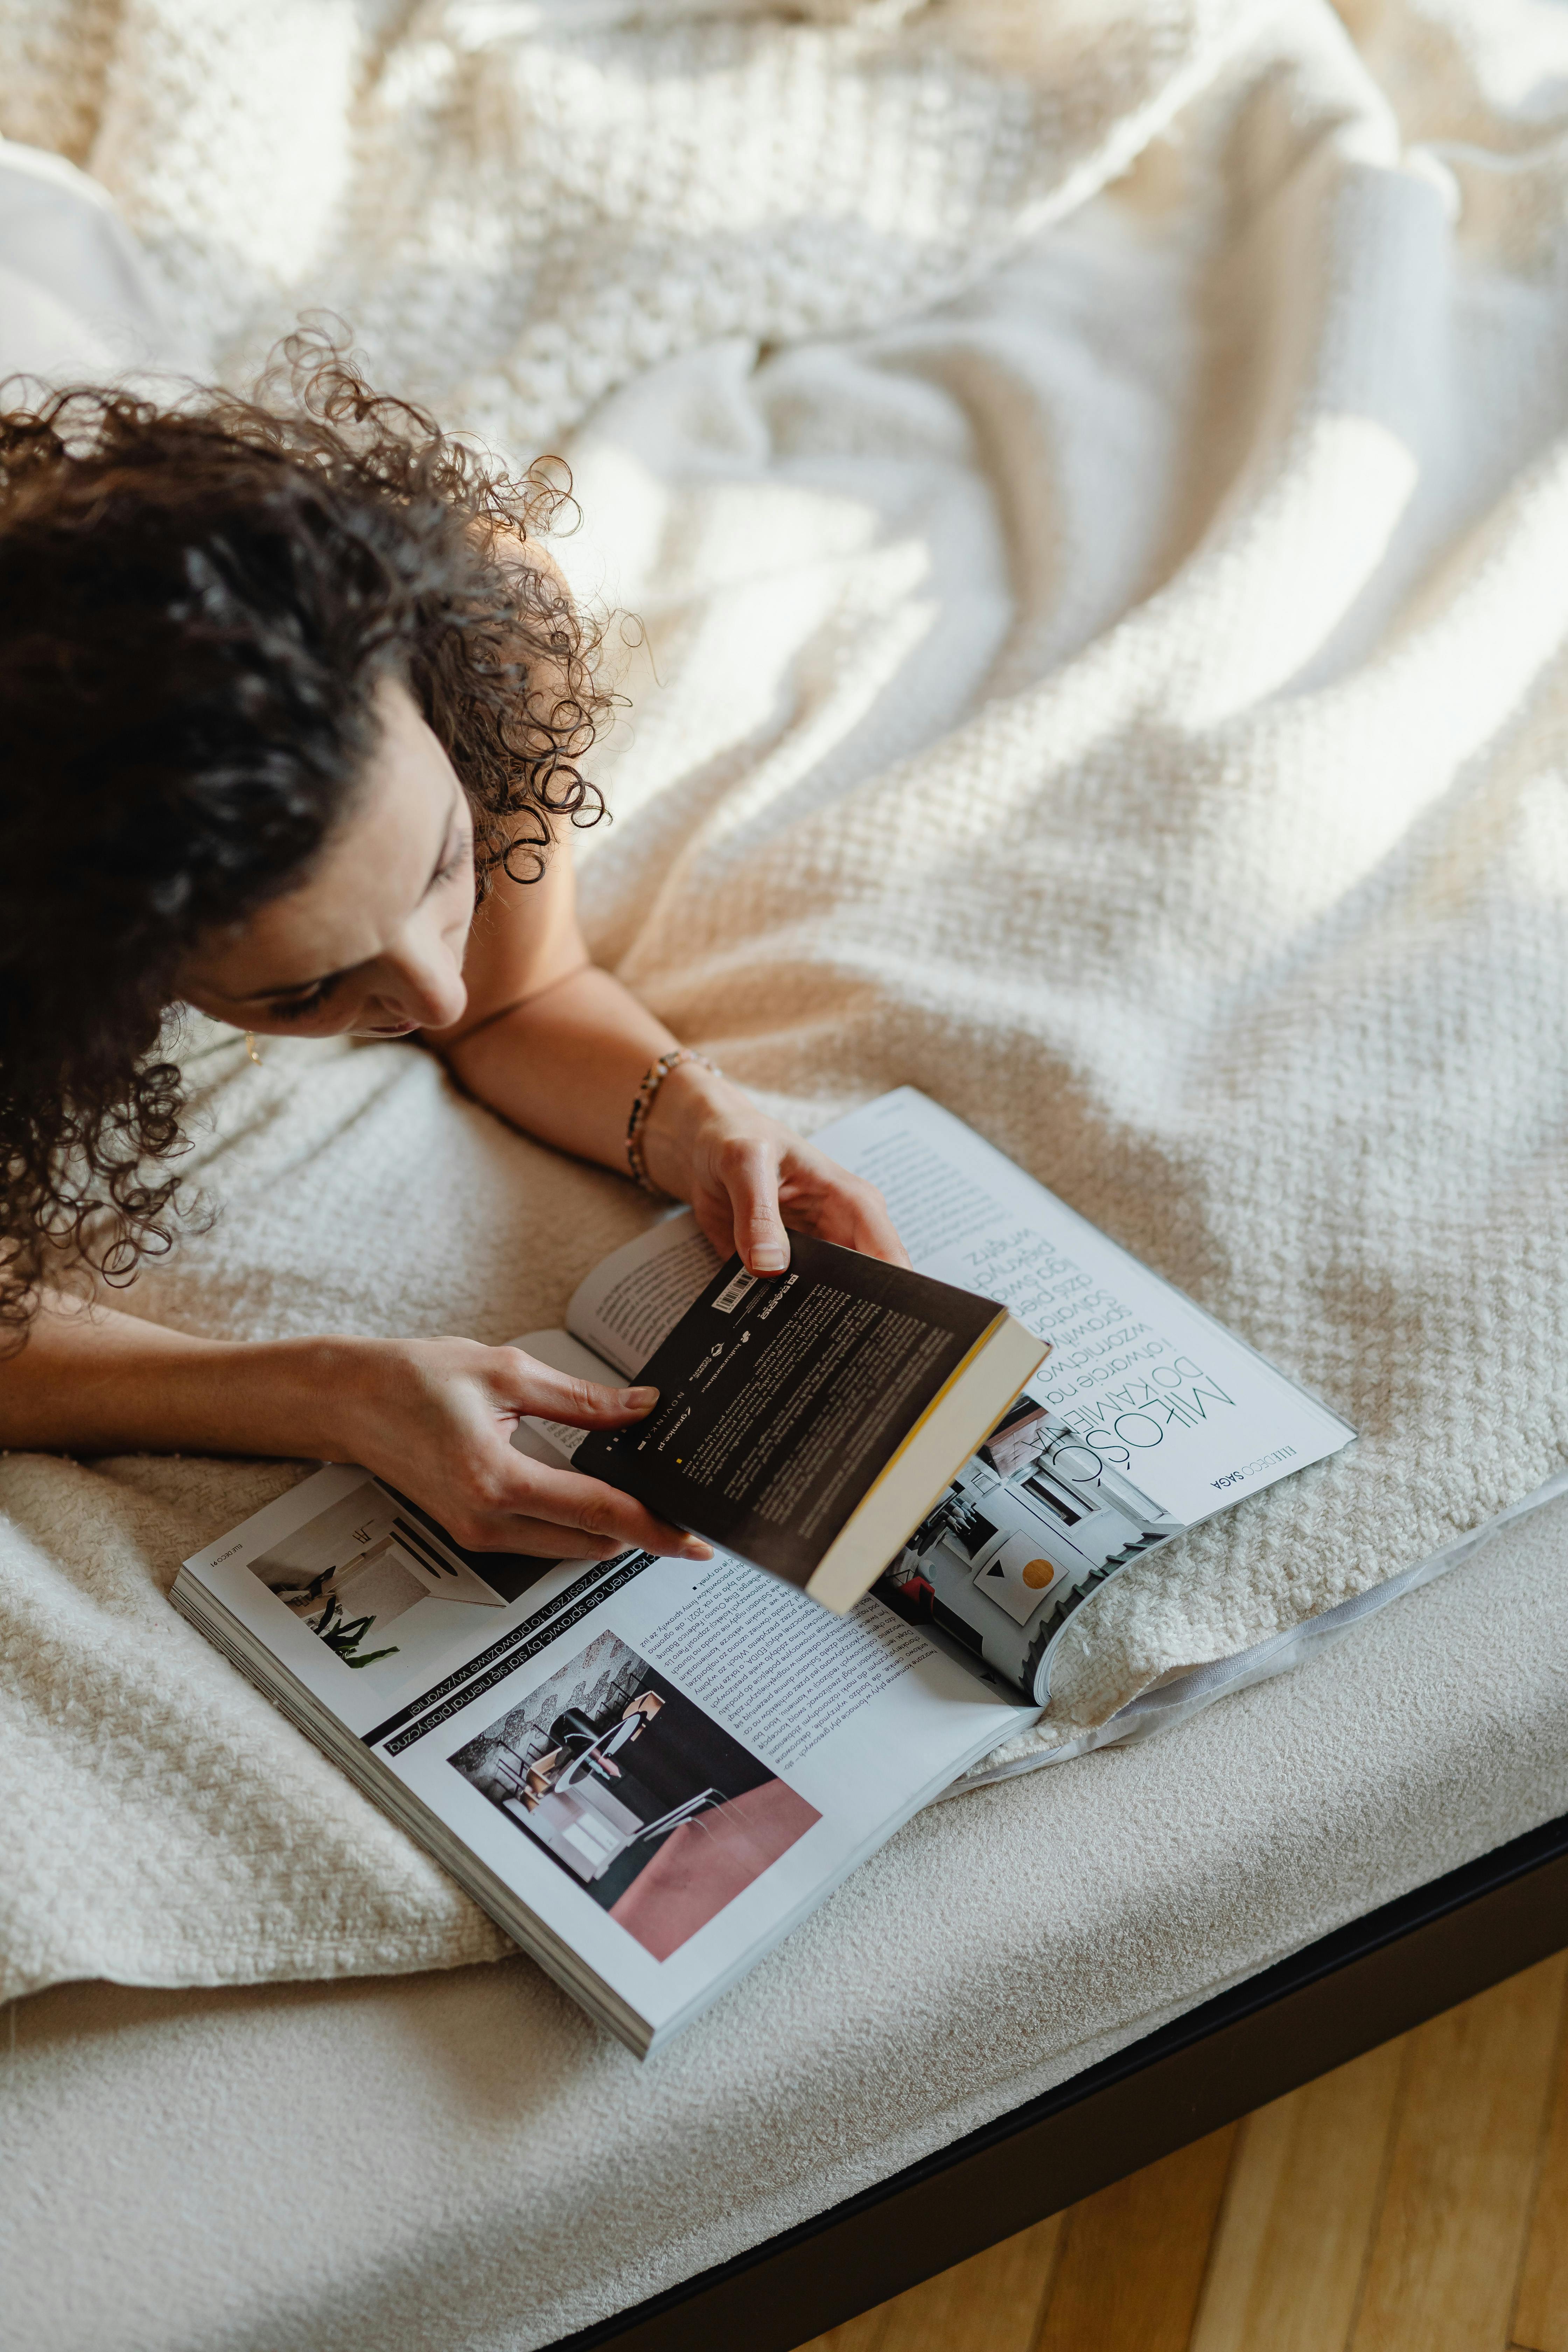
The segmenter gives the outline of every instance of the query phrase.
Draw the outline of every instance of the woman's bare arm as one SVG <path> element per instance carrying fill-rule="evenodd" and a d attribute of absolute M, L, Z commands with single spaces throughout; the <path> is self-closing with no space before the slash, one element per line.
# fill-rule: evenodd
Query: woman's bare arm
<path fill-rule="evenodd" d="M 625 1172 L 626 1123 L 645 1073 L 678 1043 L 671 1032 L 610 973 L 595 967 L 578 923 L 570 824 L 562 824 L 543 877 L 521 884 L 499 871 L 471 928 L 462 972 L 468 1001 L 463 1016 L 447 1032 L 426 1034 L 467 1090 L 517 1127 L 550 1143 Z M 788 1265 L 787 1225 L 898 1262 L 908 1262 L 879 1195 L 761 1110 L 740 1088 L 700 1065 L 687 1063 L 669 1073 L 658 1091 L 641 1139 L 651 1180 L 672 1196 L 688 1202 L 721 1255 L 738 1249 L 752 1273 L 769 1274 Z M 546 549 L 536 540 L 518 541 L 502 555 L 548 575 L 563 598 L 567 583 Z M 542 709 L 569 701 L 568 681 L 545 670 L 534 681 L 532 694 Z M 586 756 L 587 734 L 570 752 Z"/>
<path fill-rule="evenodd" d="M 539 1139 L 624 1171 L 626 1124 L 638 1084 L 651 1064 L 677 1043 L 671 1033 L 616 979 L 595 964 L 578 922 L 570 833 L 557 844 L 543 877 L 520 884 L 500 871 L 475 916 L 462 971 L 469 1001 L 461 1020 L 449 1031 L 425 1034 L 468 1091 Z"/>
<path fill-rule="evenodd" d="M 111 1310 L 52 1297 L 40 1306 L 24 1349 L 0 1362 L 0 1447 L 103 1453 L 179 1450 L 356 1462 L 412 1493 L 464 1546 L 550 1557 L 603 1558 L 629 1546 L 704 1559 L 709 1549 L 613 1488 L 521 1455 L 509 1442 L 521 1417 L 532 1413 L 593 1428 L 625 1427 L 647 1411 L 653 1391 L 606 1389 L 563 1375 L 517 1350 L 463 1339 L 384 1340 L 327 1336 L 256 1343 L 201 1339 Z"/>
<path fill-rule="evenodd" d="M 455 1028 L 429 1039 L 467 1090 L 518 1127 L 558 1147 L 625 1172 L 627 1117 L 644 1074 L 678 1041 L 616 979 L 594 964 L 578 925 L 569 837 L 558 845 L 544 877 L 521 885 L 502 877 L 476 919 L 463 974 L 470 1001 Z M 690 1202 L 703 1229 L 722 1255 L 737 1249 L 755 1274 L 779 1272 L 788 1264 L 787 1225 L 898 1263 L 908 1263 L 879 1194 L 762 1111 L 740 1088 L 700 1065 L 685 1064 L 669 1073 L 658 1092 L 643 1139 L 649 1173 L 668 1194 Z"/>

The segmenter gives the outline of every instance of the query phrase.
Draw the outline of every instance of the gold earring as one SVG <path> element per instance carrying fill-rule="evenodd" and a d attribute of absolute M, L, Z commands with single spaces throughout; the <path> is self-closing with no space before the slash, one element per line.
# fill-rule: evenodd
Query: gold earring
<path fill-rule="evenodd" d="M 247 1030 L 244 1034 L 247 1055 L 250 1062 L 258 1066 L 262 1066 L 263 1058 L 257 1049 L 254 1034 Z"/>

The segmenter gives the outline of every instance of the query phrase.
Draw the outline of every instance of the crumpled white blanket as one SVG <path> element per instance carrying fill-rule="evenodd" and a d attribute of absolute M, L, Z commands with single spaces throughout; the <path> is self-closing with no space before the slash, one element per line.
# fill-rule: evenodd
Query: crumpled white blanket
<path fill-rule="evenodd" d="M 585 527 L 562 551 L 581 590 L 642 616 L 619 640 L 630 709 L 604 766 L 616 820 L 584 857 L 594 946 L 676 1026 L 805 1125 L 900 1081 L 939 1097 L 1359 1424 L 1358 1446 L 1163 1551 L 1086 1610 L 1034 1750 L 1071 1743 L 1176 1671 L 1262 1643 L 1422 1561 L 1541 1484 L 1563 1461 L 1568 1389 L 1565 746 L 1568 742 L 1568 17 L 1524 0 L 1076 1 L 729 6 L 294 0 L 260 15 L 207 0 L 2 0 L 0 131 L 83 164 L 115 199 L 147 262 L 142 349 L 239 379 L 303 306 L 350 318 L 376 375 L 527 457 L 553 445 L 572 457 Z M 176 1560 L 298 1474 L 278 1465 L 0 1462 L 5 1656 L 0 1990 L 88 1973 L 163 1984 L 420 1967 L 497 1949 L 489 1925 L 165 1609 Z M 575 1278 L 642 1215 L 627 1188 L 507 1135 L 411 1049 L 273 1045 L 259 1072 L 217 1031 L 189 1036 L 215 1221 L 130 1295 L 136 1310 L 215 1332 L 462 1328 L 493 1339 L 556 1318 Z"/>

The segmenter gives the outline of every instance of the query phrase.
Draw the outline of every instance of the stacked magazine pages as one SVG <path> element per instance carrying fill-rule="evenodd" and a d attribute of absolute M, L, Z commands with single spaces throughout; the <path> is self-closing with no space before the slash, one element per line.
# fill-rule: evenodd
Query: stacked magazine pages
<path fill-rule="evenodd" d="M 1062 1631 L 1111 1576 L 1200 1520 L 1341 1450 L 1352 1429 L 947 1113 L 906 1087 L 823 1130 L 816 1141 L 881 1190 L 916 1268 L 914 1276 L 795 1236 L 788 1273 L 765 1282 L 721 1262 L 683 1212 L 597 1265 L 572 1297 L 564 1330 L 525 1335 L 516 1344 L 561 1369 L 614 1384 L 641 1375 L 661 1390 L 649 1421 L 610 1438 L 542 1422 L 518 1430 L 521 1450 L 608 1478 L 721 1547 L 702 1564 L 634 1552 L 593 1564 L 466 1551 L 410 1499 L 356 1467 L 326 1467 L 182 1566 L 174 1601 L 580 2002 L 640 2054 L 655 2051 L 732 1983 L 911 1814 L 1045 1706 Z"/>

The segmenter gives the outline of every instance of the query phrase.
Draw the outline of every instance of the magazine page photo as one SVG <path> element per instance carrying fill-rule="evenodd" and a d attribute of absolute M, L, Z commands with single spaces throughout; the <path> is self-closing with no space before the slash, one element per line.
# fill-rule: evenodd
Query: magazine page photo
<path fill-rule="evenodd" d="M 451 1755 L 450 1763 L 658 1960 L 669 1957 L 822 1818 L 816 1809 L 613 1632 L 602 1631 L 568 1663 Z"/>

